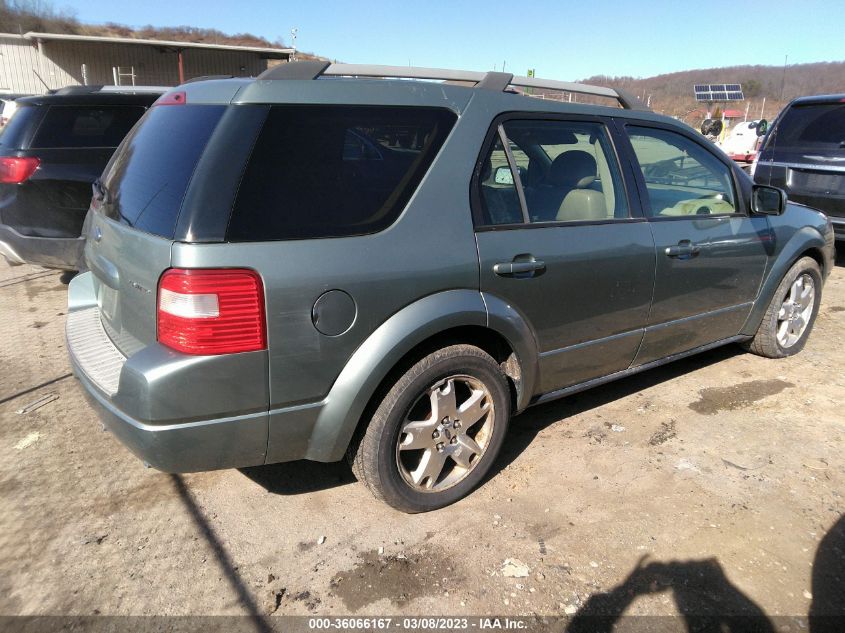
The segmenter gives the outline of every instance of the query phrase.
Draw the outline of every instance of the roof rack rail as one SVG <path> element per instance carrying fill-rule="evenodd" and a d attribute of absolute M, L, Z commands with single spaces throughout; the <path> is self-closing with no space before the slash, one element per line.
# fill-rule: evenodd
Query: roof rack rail
<path fill-rule="evenodd" d="M 468 82 L 476 84 L 476 88 L 498 91 L 504 91 L 511 87 L 543 89 L 590 95 L 614 99 L 625 109 L 650 111 L 641 101 L 625 92 L 611 88 L 570 82 L 515 76 L 508 73 L 470 71 L 432 68 L 357 64 L 343 64 L 318 61 L 299 61 L 279 64 L 257 76 L 262 80 L 291 79 L 316 79 L 323 76 L 420 79 Z"/>

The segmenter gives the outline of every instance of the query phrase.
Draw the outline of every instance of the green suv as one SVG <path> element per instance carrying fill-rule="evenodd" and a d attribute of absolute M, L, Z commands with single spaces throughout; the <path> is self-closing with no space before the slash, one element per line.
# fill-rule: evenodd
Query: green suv
<path fill-rule="evenodd" d="M 163 95 L 126 138 L 97 182 L 86 226 L 88 271 L 70 283 L 67 338 L 73 369 L 108 427 L 143 461 L 166 472 L 186 472 L 306 459 L 329 462 L 349 457 L 355 473 L 380 499 L 405 512 L 427 511 L 457 501 L 480 483 L 497 457 L 511 417 L 531 406 L 729 342 L 776 359 L 803 348 L 818 310 L 824 280 L 832 267 L 833 232 L 822 213 L 789 203 L 779 189 L 756 185 L 724 155 L 683 124 L 652 113 L 613 89 L 492 73 L 296 62 L 275 67 L 254 80 L 208 80 L 180 86 Z M 612 107 L 535 98 L 556 89 L 611 101 Z"/>

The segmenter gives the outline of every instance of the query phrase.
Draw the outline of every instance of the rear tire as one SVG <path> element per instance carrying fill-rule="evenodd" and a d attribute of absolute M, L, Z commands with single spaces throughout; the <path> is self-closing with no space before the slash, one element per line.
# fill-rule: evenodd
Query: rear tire
<path fill-rule="evenodd" d="M 743 344 L 746 350 L 766 358 L 782 358 L 796 354 L 803 349 L 815 322 L 821 300 L 822 286 L 821 272 L 818 264 L 812 257 L 801 257 L 786 273 L 774 294 L 773 298 L 753 339 Z"/>
<path fill-rule="evenodd" d="M 368 424 L 349 447 L 348 458 L 355 476 L 368 487 L 375 497 L 399 510 L 410 513 L 430 511 L 451 504 L 465 496 L 480 483 L 489 470 L 502 445 L 510 414 L 510 394 L 506 376 L 493 358 L 476 346 L 454 345 L 433 352 L 412 366 L 395 382 L 378 406 Z"/>

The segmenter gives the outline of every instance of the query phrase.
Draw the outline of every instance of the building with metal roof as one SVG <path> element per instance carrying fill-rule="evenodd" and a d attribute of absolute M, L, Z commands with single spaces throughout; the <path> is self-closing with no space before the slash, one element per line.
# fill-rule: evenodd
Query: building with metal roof
<path fill-rule="evenodd" d="M 19 93 L 34 94 L 70 85 L 96 84 L 115 85 L 176 85 L 194 77 L 210 75 L 256 76 L 272 65 L 289 59 L 295 49 L 199 43 L 129 38 L 28 32 L 23 34 L 0 34 L 0 94 Z"/>

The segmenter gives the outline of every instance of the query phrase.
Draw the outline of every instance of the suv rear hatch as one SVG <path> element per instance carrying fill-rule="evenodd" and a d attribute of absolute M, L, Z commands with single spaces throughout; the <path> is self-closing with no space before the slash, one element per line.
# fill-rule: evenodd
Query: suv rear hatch
<path fill-rule="evenodd" d="M 171 248 L 183 202 L 199 159 L 226 107 L 215 105 L 153 106 L 121 145 L 106 168 L 101 182 L 95 183 L 92 215 L 88 226 L 85 258 L 94 278 L 94 286 L 104 328 L 118 349 L 127 357 L 156 341 L 156 315 L 157 285 L 162 274 L 171 264 Z"/>
<path fill-rule="evenodd" d="M 814 98 L 793 103 L 779 117 L 761 150 L 754 176 L 756 182 L 784 188 L 791 200 L 817 208 L 834 217 L 845 218 L 845 100 L 838 96 L 833 98 Z"/>

